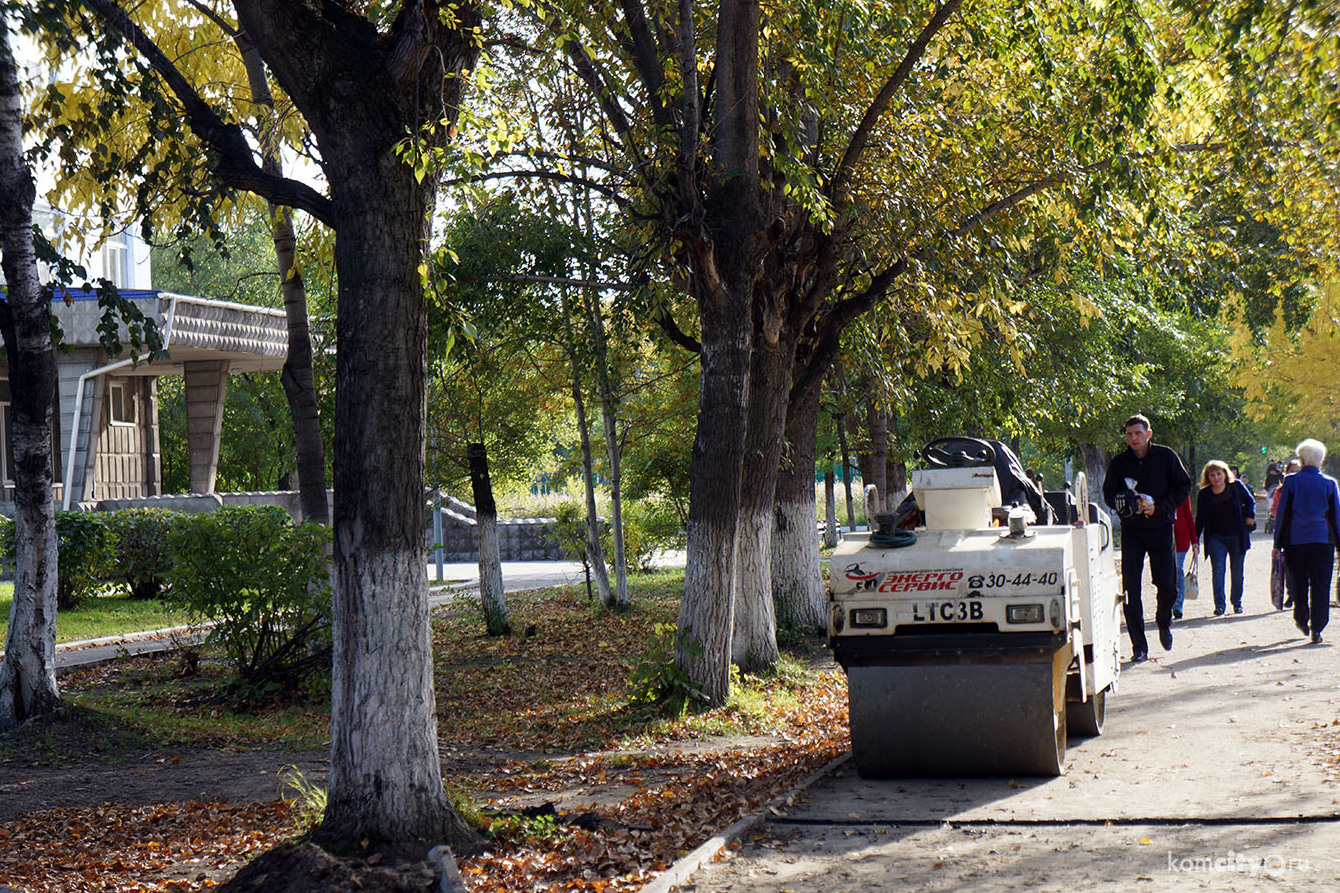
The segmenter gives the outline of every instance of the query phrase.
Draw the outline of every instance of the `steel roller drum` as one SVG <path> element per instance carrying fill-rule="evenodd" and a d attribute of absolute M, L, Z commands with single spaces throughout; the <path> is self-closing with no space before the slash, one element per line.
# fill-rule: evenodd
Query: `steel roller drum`
<path fill-rule="evenodd" d="M 1065 677 L 1071 654 L 1067 647 L 1052 655 L 1002 656 L 954 664 L 932 664 L 852 666 L 848 668 L 849 710 L 854 765 L 863 778 L 998 776 L 1056 776 L 1062 773 L 1066 742 Z"/>

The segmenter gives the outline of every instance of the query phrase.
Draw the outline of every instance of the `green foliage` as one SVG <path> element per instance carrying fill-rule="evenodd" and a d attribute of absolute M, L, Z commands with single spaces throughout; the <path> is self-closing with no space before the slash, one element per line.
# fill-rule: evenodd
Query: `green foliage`
<path fill-rule="evenodd" d="M 685 536 L 682 522 L 678 513 L 668 500 L 639 500 L 624 502 L 623 509 L 625 559 L 629 570 L 644 572 L 651 570 L 653 560 L 659 551 L 683 548 Z M 604 545 L 607 552 L 612 552 L 612 537 L 606 535 Z"/>
<path fill-rule="evenodd" d="M 584 559 L 587 535 L 585 509 L 581 503 L 575 500 L 566 500 L 556 507 L 553 529 L 560 545 L 570 554 L 579 560 Z"/>
<path fill-rule="evenodd" d="M 56 511 L 55 516 L 58 539 L 58 610 L 76 609 L 86 598 L 106 591 L 114 557 L 114 535 L 102 514 L 75 511 Z M 0 522 L 0 546 L 5 566 L 12 568 L 16 565 L 16 525 L 12 519 L 2 518 Z"/>
<path fill-rule="evenodd" d="M 144 599 L 164 596 L 164 580 L 173 559 L 170 545 L 172 532 L 184 516 L 179 512 L 153 508 L 137 508 L 106 513 L 106 523 L 114 536 L 114 563 L 111 568 L 115 578 L 125 583 L 132 598 Z"/>
<path fill-rule="evenodd" d="M 278 774 L 279 786 L 279 797 L 290 806 L 296 829 L 301 833 L 307 833 L 314 829 L 324 817 L 328 797 L 326 789 L 310 781 L 296 765 L 289 765 L 282 768 Z"/>
<path fill-rule="evenodd" d="M 331 601 L 326 554 L 330 529 L 318 524 L 295 525 L 284 510 L 274 506 L 225 507 L 213 513 L 188 516 L 172 534 L 175 558 L 167 577 L 175 595 L 196 615 L 215 624 L 211 638 L 221 646 L 237 677 L 239 695 L 251 701 L 300 687 L 328 669 L 331 646 Z"/>
<path fill-rule="evenodd" d="M 629 704 L 654 706 L 665 714 L 682 718 L 694 704 L 701 702 L 702 692 L 676 662 L 676 655 L 679 650 L 701 653 L 701 646 L 695 642 L 689 642 L 684 650 L 680 648 L 678 626 L 672 623 L 658 622 L 654 624 L 648 650 L 629 678 Z"/>

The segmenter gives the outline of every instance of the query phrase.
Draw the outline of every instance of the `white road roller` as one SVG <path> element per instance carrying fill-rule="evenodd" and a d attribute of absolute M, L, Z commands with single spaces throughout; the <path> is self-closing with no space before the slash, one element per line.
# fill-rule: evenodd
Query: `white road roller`
<path fill-rule="evenodd" d="M 1089 505 L 1083 474 L 1070 490 L 1044 494 L 1029 482 L 1017 460 L 1002 443 L 971 438 L 941 438 L 921 451 L 930 467 L 912 472 L 912 489 L 920 524 L 911 530 L 899 529 L 895 513 L 880 516 L 880 527 L 865 540 L 850 536 L 832 555 L 829 594 L 829 637 L 835 656 L 848 675 L 851 738 L 855 767 L 866 778 L 1019 775 L 1053 776 L 1062 773 L 1068 730 L 1078 735 L 1101 735 L 1107 694 L 1118 684 L 1122 593 L 1115 566 L 1111 524 L 1106 514 Z"/>

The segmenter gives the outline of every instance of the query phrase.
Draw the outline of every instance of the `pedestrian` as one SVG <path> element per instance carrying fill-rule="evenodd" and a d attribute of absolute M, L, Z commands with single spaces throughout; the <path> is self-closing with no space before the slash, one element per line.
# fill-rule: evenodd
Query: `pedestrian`
<path fill-rule="evenodd" d="M 1273 497 L 1276 490 L 1282 481 L 1283 475 L 1283 471 L 1278 461 L 1270 460 L 1267 465 L 1263 485 L 1267 497 Z"/>
<path fill-rule="evenodd" d="M 1328 623 L 1331 578 L 1340 531 L 1336 523 L 1340 516 L 1340 490 L 1335 479 L 1321 472 L 1320 467 L 1325 458 L 1326 448 L 1321 442 L 1309 438 L 1298 444 L 1297 453 L 1302 468 L 1296 473 L 1286 476 L 1280 488 L 1281 493 L 1274 536 L 1274 548 L 1283 551 L 1286 574 L 1286 587 L 1293 604 L 1295 625 L 1303 635 L 1310 635 L 1313 644 L 1322 642 L 1322 632 Z"/>
<path fill-rule="evenodd" d="M 1156 593 L 1156 622 L 1161 646 L 1168 651 L 1173 645 L 1172 612 L 1177 592 L 1173 523 L 1177 509 L 1188 497 L 1191 481 L 1178 455 L 1171 448 L 1151 442 L 1152 428 L 1147 417 L 1135 414 L 1124 425 L 1127 449 L 1113 457 L 1108 466 L 1103 486 L 1104 500 L 1121 518 L 1121 548 L 1125 619 L 1132 646 L 1132 663 L 1139 663 L 1149 659 L 1141 589 L 1141 580 L 1146 554 Z"/>
<path fill-rule="evenodd" d="M 1278 506 L 1281 494 L 1280 486 L 1276 486 L 1271 497 L 1267 525 L 1267 532 L 1273 532 L 1276 525 Z M 1299 470 L 1301 465 L 1296 457 L 1291 457 L 1286 463 L 1281 473 L 1280 481 Z M 1291 600 L 1285 603 L 1286 607 L 1292 604 Z"/>
<path fill-rule="evenodd" d="M 1175 557 L 1177 570 L 1176 585 L 1177 593 L 1172 614 L 1174 620 L 1182 620 L 1185 596 L 1185 562 L 1188 551 L 1193 553 L 1193 565 L 1198 559 L 1198 541 L 1191 502 L 1188 496 L 1178 508 L 1174 520 Z"/>
<path fill-rule="evenodd" d="M 1242 613 L 1244 558 L 1250 543 L 1250 535 L 1255 526 L 1255 501 L 1251 492 L 1237 480 L 1230 467 L 1221 460 L 1211 460 L 1203 467 L 1196 509 L 1196 532 L 1198 540 L 1203 540 L 1204 551 L 1211 564 L 1214 601 L 1214 616 L 1223 616 L 1226 611 L 1225 588 L 1225 564 L 1229 566 L 1231 577 L 1230 601 L 1235 614 Z"/>

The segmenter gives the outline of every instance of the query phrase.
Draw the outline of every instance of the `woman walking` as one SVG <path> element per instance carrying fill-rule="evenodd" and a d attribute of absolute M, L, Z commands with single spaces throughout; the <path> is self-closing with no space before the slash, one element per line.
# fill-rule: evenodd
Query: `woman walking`
<path fill-rule="evenodd" d="M 1314 439 L 1306 439 L 1299 444 L 1296 451 L 1302 466 L 1300 471 L 1285 478 L 1280 488 L 1281 493 L 1274 536 L 1274 548 L 1283 550 L 1288 592 L 1293 602 L 1295 624 L 1303 635 L 1310 635 L 1313 644 L 1322 642 L 1321 632 L 1328 623 L 1330 588 L 1336 548 L 1340 538 L 1337 520 L 1340 516 L 1340 490 L 1335 479 L 1319 471 L 1327 451 L 1325 445 Z"/>
<path fill-rule="evenodd" d="M 1230 599 L 1235 614 L 1242 614 L 1243 576 L 1245 554 L 1250 545 L 1250 534 L 1255 525 L 1255 501 L 1252 493 L 1237 480 L 1226 463 L 1220 460 L 1210 460 L 1202 471 L 1196 514 L 1196 533 L 1198 541 L 1203 539 L 1205 553 L 1211 563 L 1214 603 L 1214 616 L 1223 616 L 1226 610 L 1225 589 L 1225 564 L 1229 566 L 1231 577 Z"/>

